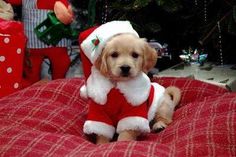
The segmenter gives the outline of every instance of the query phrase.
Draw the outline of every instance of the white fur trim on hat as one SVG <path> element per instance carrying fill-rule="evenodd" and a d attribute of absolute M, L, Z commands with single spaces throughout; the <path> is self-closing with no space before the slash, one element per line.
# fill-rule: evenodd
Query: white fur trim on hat
<path fill-rule="evenodd" d="M 153 120 L 154 117 L 158 108 L 163 100 L 165 89 L 165 88 L 157 83 L 151 83 L 154 88 L 154 94 L 152 102 L 148 111 L 148 119 L 149 121 Z"/>
<path fill-rule="evenodd" d="M 117 127 L 117 131 L 115 132 L 119 133 L 125 130 L 137 130 L 144 133 L 149 132 L 150 132 L 149 121 L 146 119 L 142 117 L 134 116 L 132 117 L 128 117 L 124 118 L 119 121 Z"/>
<path fill-rule="evenodd" d="M 139 36 L 135 30 L 134 30 L 129 21 L 113 21 L 104 24 L 95 29 L 81 44 L 81 47 L 84 53 L 88 58 L 91 62 L 93 64 L 101 53 L 107 41 L 112 37 L 118 34 L 126 33 L 130 33 L 138 37 L 140 37 Z M 98 40 L 98 43 L 95 45 L 93 44 L 93 40 Z"/>
<path fill-rule="evenodd" d="M 86 134 L 93 134 L 102 135 L 110 139 L 112 139 L 114 135 L 115 131 L 115 128 L 112 126 L 105 123 L 96 121 L 91 121 L 89 120 L 84 123 L 83 132 Z"/>

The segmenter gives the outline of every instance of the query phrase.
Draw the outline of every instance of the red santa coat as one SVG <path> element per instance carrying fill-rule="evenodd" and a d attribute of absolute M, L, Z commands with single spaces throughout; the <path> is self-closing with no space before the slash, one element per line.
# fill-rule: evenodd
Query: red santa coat
<path fill-rule="evenodd" d="M 115 85 L 106 78 L 94 67 L 92 67 L 91 75 L 89 77 L 86 84 L 87 93 L 90 101 L 89 106 L 89 111 L 87 119 L 84 125 L 84 132 L 87 134 L 94 134 L 102 135 L 109 138 L 112 138 L 115 132 L 119 133 L 123 131 L 128 129 L 133 130 L 137 130 L 144 133 L 146 132 L 150 132 L 149 121 L 153 119 L 158 107 L 162 100 L 165 89 L 157 83 L 151 83 L 149 79 L 146 74 L 142 73 L 136 78 L 132 80 L 124 82 L 117 82 Z"/>

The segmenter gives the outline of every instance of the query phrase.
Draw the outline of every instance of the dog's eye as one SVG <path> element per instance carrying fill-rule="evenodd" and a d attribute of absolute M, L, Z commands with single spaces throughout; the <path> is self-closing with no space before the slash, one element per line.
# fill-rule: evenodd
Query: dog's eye
<path fill-rule="evenodd" d="M 138 58 L 139 56 L 139 54 L 135 52 L 133 52 L 132 55 L 133 58 Z"/>
<path fill-rule="evenodd" d="M 118 57 L 118 53 L 117 52 L 113 52 L 111 55 L 112 58 L 117 58 Z"/>

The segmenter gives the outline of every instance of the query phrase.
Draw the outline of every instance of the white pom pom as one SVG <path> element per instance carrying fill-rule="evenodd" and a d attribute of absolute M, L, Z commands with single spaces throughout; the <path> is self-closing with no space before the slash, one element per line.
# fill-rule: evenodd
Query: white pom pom
<path fill-rule="evenodd" d="M 83 85 L 80 89 L 80 97 L 86 99 L 88 98 L 87 90 L 86 85 Z"/>

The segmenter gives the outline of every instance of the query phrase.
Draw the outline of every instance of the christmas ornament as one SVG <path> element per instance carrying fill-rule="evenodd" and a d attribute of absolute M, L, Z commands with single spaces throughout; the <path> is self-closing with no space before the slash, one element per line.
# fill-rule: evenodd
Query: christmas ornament
<path fill-rule="evenodd" d="M 169 53 L 167 48 L 168 46 L 169 45 L 165 43 L 162 45 L 158 42 L 157 42 L 154 40 L 150 40 L 149 45 L 154 48 L 155 48 L 158 54 L 159 59 L 160 58 L 165 57 L 167 57 L 171 59 L 172 57 L 170 53 Z"/>
<path fill-rule="evenodd" d="M 188 64 L 195 63 L 199 64 L 200 66 L 204 65 L 205 61 L 206 62 L 208 54 L 204 53 L 204 50 L 199 51 L 198 49 L 193 50 L 190 46 L 188 50 L 182 50 L 183 54 L 182 54 L 179 56 L 181 59 L 182 60 L 186 63 Z"/>

